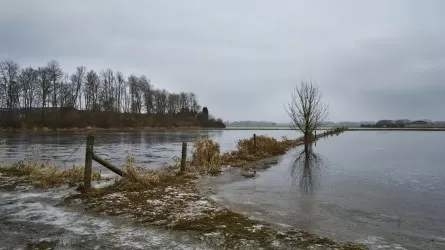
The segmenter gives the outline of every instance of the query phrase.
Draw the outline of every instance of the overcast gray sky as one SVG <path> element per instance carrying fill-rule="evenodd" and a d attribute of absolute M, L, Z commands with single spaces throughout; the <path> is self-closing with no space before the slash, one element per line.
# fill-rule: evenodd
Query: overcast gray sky
<path fill-rule="evenodd" d="M 201 104 L 208 107 L 211 113 L 226 120 L 269 120 L 281 122 L 289 121 L 283 107 L 295 85 L 302 80 L 312 79 L 317 82 L 330 109 L 330 120 L 370 120 L 399 118 L 445 120 L 445 1 L 414 0 L 322 1 L 271 0 L 215 1 L 207 0 L 109 1 L 46 1 L 0 0 L 0 60 L 12 58 L 24 66 L 40 66 L 52 59 L 58 60 L 66 71 L 71 72 L 80 64 L 98 70 L 109 67 L 127 74 L 146 74 L 156 87 L 174 91 L 192 91 L 196 93 Z"/>

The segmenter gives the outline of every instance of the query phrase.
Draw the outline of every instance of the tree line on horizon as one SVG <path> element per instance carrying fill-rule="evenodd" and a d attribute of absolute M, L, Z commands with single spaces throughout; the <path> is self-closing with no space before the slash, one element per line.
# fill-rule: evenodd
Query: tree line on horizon
<path fill-rule="evenodd" d="M 87 111 L 91 113 L 106 113 L 110 116 L 114 113 L 125 114 L 135 117 L 150 116 L 158 119 L 144 122 L 135 122 L 125 125 L 120 124 L 119 126 L 148 126 L 152 125 L 163 126 L 171 125 L 180 120 L 188 120 L 189 125 L 202 125 L 192 121 L 191 117 L 198 121 L 208 120 L 208 109 L 199 105 L 196 94 L 192 92 L 171 93 L 164 89 L 157 89 L 151 83 L 150 79 L 144 75 L 138 76 L 132 74 L 126 77 L 120 72 L 108 68 L 97 72 L 84 66 L 78 66 L 73 74 L 66 73 L 55 59 L 50 61 L 45 65 L 34 68 L 30 66 L 23 68 L 16 62 L 9 59 L 0 62 L 0 108 L 13 114 L 20 109 L 20 114 L 29 118 L 35 124 L 37 122 L 35 109 L 39 112 L 41 123 L 55 115 L 61 108 L 72 111 L 76 110 Z M 180 115 L 181 119 L 172 119 Z M 80 124 L 72 124 L 73 127 Z M 84 124 L 90 126 L 95 124 Z M 108 126 L 115 126 L 115 123 Z M 218 122 L 214 120 L 210 122 Z"/>

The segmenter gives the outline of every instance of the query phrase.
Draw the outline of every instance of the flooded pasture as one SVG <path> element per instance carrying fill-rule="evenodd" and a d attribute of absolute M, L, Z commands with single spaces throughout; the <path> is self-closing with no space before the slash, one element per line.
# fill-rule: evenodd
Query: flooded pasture
<path fill-rule="evenodd" d="M 445 132 L 401 132 L 365 131 L 361 132 L 350 132 L 318 141 L 309 153 L 299 148 L 292 150 L 282 157 L 277 165 L 261 172 L 254 179 L 230 178 L 228 171 L 219 177 L 205 177 L 203 182 L 217 192 L 210 196 L 214 200 L 237 211 L 246 213 L 256 219 L 264 220 L 285 228 L 300 228 L 339 240 L 363 242 L 373 249 L 445 249 L 445 175 L 443 147 Z M 136 249 L 146 245 L 155 248 L 207 248 L 189 236 L 129 225 L 115 218 L 89 216 L 84 213 L 59 206 L 57 202 L 61 195 L 54 192 L 20 191 L 8 192 L 0 191 L 0 230 L 8 235 L 0 240 L 0 248 L 10 246 L 14 238 L 30 242 L 37 239 L 61 239 L 56 246 L 84 247 L 93 248 L 101 245 L 97 242 L 105 241 L 105 248 Z M 292 138 L 299 137 L 298 133 L 289 130 L 259 131 L 240 130 L 208 131 L 172 132 L 95 133 L 95 151 L 117 165 L 123 164 L 128 153 L 134 154 L 136 162 L 155 169 L 172 162 L 173 156 L 179 156 L 183 140 L 190 143 L 200 136 L 209 137 L 220 143 L 222 153 L 235 149 L 237 140 L 247 138 L 255 134 L 265 134 L 278 138 L 285 136 Z M 5 164 L 29 158 L 52 161 L 62 166 L 83 165 L 85 150 L 85 134 L 0 134 L 1 145 L 0 154 Z M 115 235 L 122 237 L 122 243 Z M 39 230 L 45 226 L 47 231 Z"/>
<path fill-rule="evenodd" d="M 88 215 L 80 210 L 65 207 L 61 202 L 68 193 L 68 189 L 53 189 L 55 190 L 40 191 L 36 190 L 28 191 L 0 192 L 0 232 L 2 236 L 0 240 L 0 249 L 208 249 L 205 242 L 199 241 L 199 237 L 192 234 L 176 233 L 135 225 L 124 218 Z"/>
<path fill-rule="evenodd" d="M 211 138 L 219 143 L 221 152 L 226 152 L 235 149 L 238 140 L 250 137 L 254 134 L 264 134 L 281 139 L 283 135 L 293 139 L 301 135 L 295 131 L 283 130 L 257 131 L 253 130 L 245 131 L 235 130 L 204 130 L 200 131 L 172 132 L 131 132 L 109 133 L 94 133 L 95 138 L 94 149 L 97 154 L 117 165 L 125 164 L 126 158 L 131 153 L 134 157 L 136 163 L 155 169 L 159 168 L 166 164 L 172 163 L 172 158 L 181 155 L 181 150 L 182 142 L 188 142 L 188 153 L 190 154 L 192 150 L 193 142 L 199 137 Z M 58 133 L 29 134 L 23 133 L 0 133 L 0 162 L 7 163 L 11 163 L 26 159 L 41 160 L 50 161 L 65 167 L 70 167 L 73 165 L 83 165 L 85 156 L 86 134 Z"/>
<path fill-rule="evenodd" d="M 307 154 L 301 149 L 293 150 L 284 156 L 279 164 L 262 173 L 258 178 L 215 185 L 217 192 L 212 198 L 239 211 L 247 212 L 257 219 L 265 220 L 283 227 L 298 227 L 339 240 L 351 240 L 367 244 L 373 249 L 445 249 L 445 175 L 443 145 L 445 134 L 432 132 L 347 132 L 339 136 L 320 141 Z M 223 176 L 206 180 L 205 184 L 219 183 L 227 178 Z"/>

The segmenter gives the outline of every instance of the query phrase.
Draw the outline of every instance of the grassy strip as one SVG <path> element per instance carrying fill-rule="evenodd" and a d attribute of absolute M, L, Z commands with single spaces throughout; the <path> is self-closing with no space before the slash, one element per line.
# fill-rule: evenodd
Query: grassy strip
<path fill-rule="evenodd" d="M 203 174 L 212 174 L 214 175 L 220 173 L 222 166 L 227 165 L 235 167 L 241 167 L 248 168 L 250 163 L 252 163 L 271 157 L 285 154 L 287 151 L 293 148 L 304 144 L 304 136 L 294 140 L 289 140 L 285 138 L 280 141 L 274 138 L 260 135 L 261 136 L 256 136 L 256 146 L 254 146 L 254 138 L 239 140 L 237 145 L 237 149 L 231 152 L 228 152 L 221 155 L 219 145 L 211 139 L 198 139 L 194 147 L 194 152 L 190 164 L 199 170 L 199 172 Z M 338 134 L 345 131 L 345 128 L 336 128 L 336 129 L 325 131 L 324 133 L 320 133 L 316 136 L 312 136 L 312 142 L 321 138 Z"/>
<path fill-rule="evenodd" d="M 0 173 L 8 176 L 12 176 L 21 177 L 26 180 L 31 182 L 35 186 L 39 188 L 47 188 L 60 186 L 66 184 L 70 186 L 74 186 L 79 183 L 83 182 L 84 174 L 84 167 L 75 167 L 67 169 L 62 169 L 54 165 L 48 163 L 44 163 L 24 161 L 20 161 L 10 166 L 4 166 L 0 167 Z M 92 180 L 100 180 L 100 175 L 98 171 L 94 171 L 92 175 Z"/>

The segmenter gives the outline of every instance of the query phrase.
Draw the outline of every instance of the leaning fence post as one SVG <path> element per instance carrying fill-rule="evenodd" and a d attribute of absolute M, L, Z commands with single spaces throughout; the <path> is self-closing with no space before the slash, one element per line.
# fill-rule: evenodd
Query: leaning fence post
<path fill-rule="evenodd" d="M 180 172 L 184 172 L 185 170 L 186 165 L 187 149 L 187 144 L 188 143 L 184 142 L 182 144 L 182 154 L 181 161 Z"/>
<path fill-rule="evenodd" d="M 90 192 L 91 186 L 92 164 L 93 156 L 94 136 L 90 135 L 87 137 L 86 152 L 85 160 L 84 179 L 84 193 Z"/>
<path fill-rule="evenodd" d="M 254 152 L 255 154 L 257 150 L 256 139 L 256 134 L 253 134 L 253 146 Z"/>

